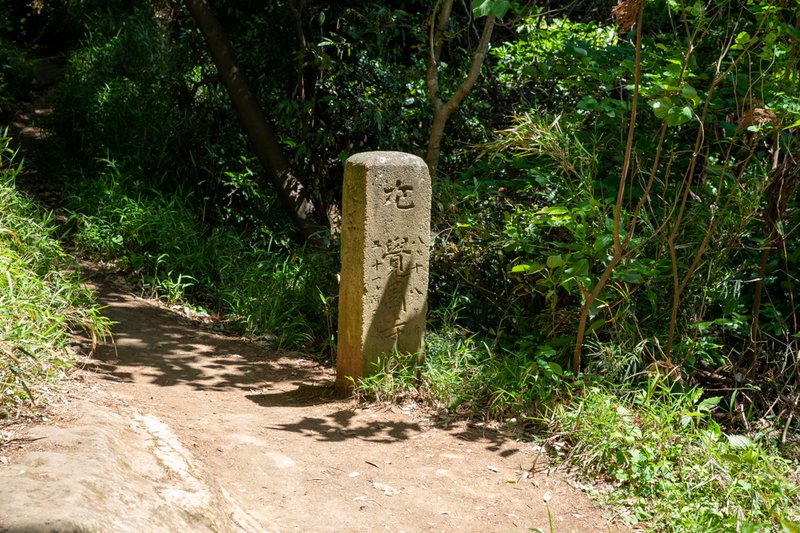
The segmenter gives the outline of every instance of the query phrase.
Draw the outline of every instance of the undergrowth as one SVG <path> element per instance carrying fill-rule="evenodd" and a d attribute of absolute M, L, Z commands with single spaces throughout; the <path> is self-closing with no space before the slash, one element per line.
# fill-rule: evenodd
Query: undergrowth
<path fill-rule="evenodd" d="M 72 184 L 67 202 L 71 214 L 73 233 L 71 237 L 80 250 L 115 263 L 117 267 L 137 280 L 145 294 L 173 303 L 189 301 L 218 313 L 232 326 L 248 333 L 272 337 L 278 347 L 310 349 L 326 356 L 330 354 L 333 333 L 336 283 L 335 255 L 328 251 L 306 249 L 292 244 L 288 238 L 276 234 L 244 235 L 232 229 L 206 225 L 181 192 L 165 193 L 149 188 L 113 161 L 104 160 L 102 169 L 94 179 Z"/>
<path fill-rule="evenodd" d="M 657 378 L 651 378 L 645 389 L 627 391 L 617 387 L 593 385 L 580 389 L 568 401 L 556 406 L 548 417 L 550 429 L 570 447 L 567 462 L 587 475 L 610 482 L 613 489 L 603 497 L 614 505 L 629 508 L 629 522 L 643 521 L 651 530 L 690 531 L 796 531 L 800 505 L 797 463 L 781 457 L 769 437 L 758 433 L 750 435 L 726 433 L 713 418 L 720 397 L 704 397 L 702 389 L 672 390 Z"/>
<path fill-rule="evenodd" d="M 0 416 L 6 415 L 14 408 L 30 403 L 35 404 L 39 392 L 73 364 L 67 349 L 71 329 L 82 328 L 94 339 L 105 336 L 109 330 L 109 322 L 102 316 L 89 291 L 81 286 L 80 279 L 74 272 L 74 264 L 53 237 L 55 226 L 49 216 L 41 211 L 25 196 L 15 189 L 15 178 L 22 169 L 22 163 L 15 162 L 15 154 L 9 149 L 9 139 L 4 133 L 0 138 Z"/>

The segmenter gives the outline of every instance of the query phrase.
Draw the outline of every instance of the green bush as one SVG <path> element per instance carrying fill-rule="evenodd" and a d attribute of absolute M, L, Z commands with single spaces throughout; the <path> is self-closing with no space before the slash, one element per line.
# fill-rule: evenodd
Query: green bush
<path fill-rule="evenodd" d="M 71 185 L 68 200 L 75 230 L 71 237 L 80 249 L 116 262 L 119 268 L 135 276 L 149 294 L 174 302 L 188 300 L 213 308 L 243 330 L 255 334 L 273 336 L 279 346 L 324 350 L 329 355 L 335 313 L 331 302 L 336 291 L 335 256 L 329 252 L 298 249 L 286 238 L 267 234 L 262 242 L 229 229 L 208 227 L 195 213 L 184 195 L 163 193 L 147 187 L 111 161 L 104 160 L 105 169 L 96 178 Z"/>
<path fill-rule="evenodd" d="M 652 531 L 794 531 L 792 523 L 800 520 L 800 496 L 797 463 L 779 457 L 771 441 L 763 435 L 749 436 L 724 432 L 712 416 L 721 397 L 705 397 L 699 388 L 673 392 L 659 377 L 652 379 L 645 390 L 628 391 L 596 385 L 578 388 L 572 400 L 557 406 L 549 417 L 551 430 L 569 445 L 568 462 L 586 474 L 599 477 L 611 483 L 614 489 L 606 496 L 613 504 L 628 506 L 630 522 L 643 521 Z"/>
<path fill-rule="evenodd" d="M 186 121 L 187 111 L 165 96 L 176 91 L 186 66 L 181 68 L 179 52 L 169 41 L 167 29 L 144 7 L 126 15 L 99 14 L 92 23 L 93 30 L 81 46 L 71 54 L 64 79 L 53 96 L 53 127 L 60 137 L 68 142 L 67 149 L 74 154 L 91 154 L 85 163 L 92 163 L 92 157 L 104 156 L 136 166 L 155 185 L 168 169 L 174 172 L 183 160 L 175 155 L 180 154 L 190 145 L 193 136 L 191 127 Z"/>
<path fill-rule="evenodd" d="M 31 62 L 25 53 L 14 44 L 8 41 L 0 33 L 0 117 L 9 115 L 12 111 L 15 103 L 26 96 L 30 90 L 34 79 L 34 70 Z"/>

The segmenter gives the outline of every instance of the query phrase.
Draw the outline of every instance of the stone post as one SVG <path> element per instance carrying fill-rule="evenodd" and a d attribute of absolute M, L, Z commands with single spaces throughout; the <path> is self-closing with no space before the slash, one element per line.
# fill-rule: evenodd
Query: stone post
<path fill-rule="evenodd" d="M 345 162 L 341 247 L 341 276 L 340 283 L 336 386 L 339 391 L 349 391 L 352 387 L 351 380 L 375 373 L 379 359 L 395 352 L 410 354 L 421 363 L 426 319 L 429 263 L 431 184 L 427 166 L 420 157 L 400 152 L 370 152 L 354 155 Z"/>

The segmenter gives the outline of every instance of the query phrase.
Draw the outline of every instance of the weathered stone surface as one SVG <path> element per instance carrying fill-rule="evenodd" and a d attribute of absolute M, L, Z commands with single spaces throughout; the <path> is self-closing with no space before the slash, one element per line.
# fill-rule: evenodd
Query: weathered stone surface
<path fill-rule="evenodd" d="M 110 408 L 78 400 L 74 406 L 76 420 L 73 426 L 40 425 L 32 427 L 27 432 L 35 447 L 6 466 L 0 464 L 0 532 L 72 533 L 85 532 L 187 532 L 250 533 L 265 530 L 245 513 L 205 471 L 203 467 L 181 443 L 166 424 L 154 416 L 133 411 L 118 414 Z"/>
<path fill-rule="evenodd" d="M 381 355 L 395 352 L 422 357 L 426 315 L 429 260 L 431 187 L 427 166 L 421 158 L 401 152 L 370 152 L 355 155 L 347 160 L 345 168 L 341 249 L 342 262 L 339 307 L 339 331 L 337 357 L 337 389 L 346 390 L 352 385 L 348 378 L 357 378 L 374 373 Z"/>

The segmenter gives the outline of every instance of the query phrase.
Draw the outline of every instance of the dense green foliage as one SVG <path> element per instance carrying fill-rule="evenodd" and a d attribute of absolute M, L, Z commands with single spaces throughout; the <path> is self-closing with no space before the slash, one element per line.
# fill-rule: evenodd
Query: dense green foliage
<path fill-rule="evenodd" d="M 8 5 L 4 4 L 0 9 L 0 117 L 9 115 L 13 109 L 13 104 L 25 95 L 30 88 L 33 80 L 33 71 L 28 57 L 11 39 L 18 31 L 17 20 Z"/>
<path fill-rule="evenodd" d="M 616 496 L 654 527 L 712 531 L 776 528 L 798 503 L 787 463 L 773 454 L 776 448 L 790 458 L 797 442 L 799 215 L 800 103 L 798 9 L 787 2 L 713 0 L 688 4 L 672 0 L 624 1 L 615 9 L 621 23 L 642 19 L 629 30 L 609 23 L 611 4 L 588 2 L 522 8 L 517 2 L 472 2 L 476 17 L 495 8 L 504 14 L 478 85 L 449 123 L 435 187 L 430 299 L 431 325 L 425 367 L 413 369 L 398 353 L 360 390 L 390 400 L 418 393 L 441 408 L 472 416 L 484 415 L 562 434 L 574 462 L 614 483 Z M 218 0 L 211 2 L 292 165 L 333 223 L 321 247 L 300 246 L 251 152 L 200 34 L 179 3 L 126 1 L 111 8 L 91 2 L 51 2 L 35 27 L 48 28 L 60 16 L 63 32 L 73 43 L 65 79 L 54 95 L 53 171 L 66 181 L 71 239 L 83 250 L 103 257 L 139 280 L 143 289 L 170 300 L 186 299 L 214 310 L 250 333 L 273 336 L 279 344 L 330 355 L 336 328 L 336 223 L 341 192 L 342 162 L 353 153 L 381 148 L 424 154 L 432 116 L 425 80 L 433 2 L 325 2 L 288 0 L 263 4 Z M 438 71 L 443 92 L 450 95 L 467 70 L 478 33 L 473 14 L 458 6 L 444 32 L 448 42 Z M 21 70 L 0 68 L 0 100 L 4 77 Z M 0 24 L 16 24 L 8 12 L 0 11 Z"/>
<path fill-rule="evenodd" d="M 23 165 L 14 161 L 14 154 L 9 148 L 9 138 L 3 134 L 0 138 L 0 273 L 0 388 L 0 417 L 8 415 L 8 410 L 20 404 L 35 403 L 39 390 L 64 373 L 71 363 L 71 356 L 67 350 L 71 329 L 82 328 L 94 339 L 104 336 L 108 329 L 108 321 L 102 318 L 87 289 L 81 287 L 80 279 L 75 275 L 73 261 L 61 249 L 53 234 L 56 228 L 52 220 L 28 199 L 15 189 L 15 179 Z"/>
<path fill-rule="evenodd" d="M 779 141 L 783 155 L 796 152 L 796 133 L 784 127 L 796 122 L 800 108 L 789 64 L 776 60 L 793 54 L 790 26 L 756 10 L 740 13 L 739 40 L 761 23 L 776 27 L 745 52 L 734 44 L 731 59 L 718 61 L 718 55 L 686 55 L 686 36 L 660 33 L 643 37 L 641 97 L 650 107 L 639 110 L 633 134 L 633 172 L 623 193 L 620 217 L 622 236 L 632 223 L 629 249 L 613 271 L 607 287 L 590 308 L 589 366 L 617 378 L 633 375 L 659 359 L 678 360 L 689 373 L 698 362 L 743 364 L 753 297 L 753 280 L 767 229 L 759 215 L 770 168 L 769 147 Z M 615 205 L 625 152 L 635 62 L 633 46 L 620 40 L 611 28 L 559 20 L 549 23 L 536 19 L 521 25 L 519 39 L 493 51 L 501 60 L 495 72 L 507 92 L 523 90 L 514 122 L 486 147 L 488 161 L 470 171 L 474 182 L 456 181 L 448 221 L 449 229 L 440 248 L 451 269 L 462 265 L 463 279 L 444 280 L 452 287 L 474 285 L 470 297 L 481 305 L 480 318 L 495 308 L 496 321 L 537 351 L 543 343 L 557 349 L 573 342 L 579 309 L 610 261 L 613 252 Z M 774 343 L 764 351 L 796 363 L 795 314 L 790 293 L 798 253 L 790 236 L 786 235 L 785 263 L 770 262 L 765 285 Z M 702 26 L 711 22 L 688 13 L 686 22 L 703 31 L 693 46 L 702 50 L 733 36 Z M 748 108 L 766 100 L 779 123 L 746 124 Z M 683 285 L 678 306 L 676 343 L 667 349 L 670 305 L 676 292 L 674 277 Z M 736 61 L 753 55 L 762 69 L 757 76 L 734 67 Z M 788 229 L 798 214 L 792 201 L 786 211 Z M 727 75 L 715 79 L 717 69 Z"/>
<path fill-rule="evenodd" d="M 315 348 L 321 351 L 328 351 L 333 332 L 330 320 L 319 312 L 331 314 L 326 295 L 335 290 L 334 256 L 328 251 L 311 252 L 293 248 L 285 239 L 250 240 L 242 233 L 230 228 L 205 226 L 187 199 L 180 192 L 169 194 L 148 189 L 109 161 L 105 161 L 106 168 L 99 171 L 92 182 L 71 185 L 69 201 L 77 231 L 73 237 L 79 247 L 100 257 L 116 260 L 117 267 L 137 276 L 148 293 L 174 303 L 192 296 L 196 304 L 206 306 L 229 317 L 232 325 L 250 333 L 274 335 L 278 346 Z"/>
<path fill-rule="evenodd" d="M 779 525 L 786 531 L 793 531 L 792 521 L 800 519 L 797 507 L 798 494 L 796 465 L 775 455 L 770 443 L 760 435 L 754 440 L 744 435 L 725 433 L 710 415 L 720 398 L 712 397 L 703 400 L 700 388 L 678 393 L 670 392 L 657 380 L 651 380 L 645 390 L 625 391 L 592 386 L 580 390 L 581 410 L 559 405 L 551 417 L 551 429 L 570 445 L 569 458 L 582 466 L 583 470 L 614 481 L 615 489 L 605 496 L 611 499 L 624 499 L 631 512 L 630 521 L 646 521 L 660 530 L 665 527 L 675 531 L 763 531 Z"/>

